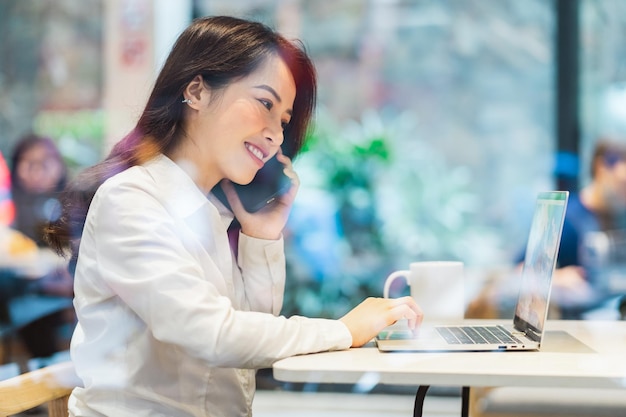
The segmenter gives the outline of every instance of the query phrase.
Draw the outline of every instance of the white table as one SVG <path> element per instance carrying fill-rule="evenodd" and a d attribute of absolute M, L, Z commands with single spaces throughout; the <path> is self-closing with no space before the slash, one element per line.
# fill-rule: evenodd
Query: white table
<path fill-rule="evenodd" d="M 374 381 L 381 384 L 418 386 L 414 416 L 421 416 L 423 401 L 429 386 L 463 386 L 463 404 L 462 415 L 467 417 L 469 406 L 469 387 L 517 386 L 597 388 L 617 388 L 626 389 L 626 321 L 547 321 L 547 332 L 541 351 L 519 352 L 397 353 L 382 353 L 372 346 L 362 348 L 290 357 L 274 363 L 273 375 L 277 380 L 293 382 L 340 383 L 354 384 L 363 381 Z M 481 322 L 472 319 L 470 323 Z"/>

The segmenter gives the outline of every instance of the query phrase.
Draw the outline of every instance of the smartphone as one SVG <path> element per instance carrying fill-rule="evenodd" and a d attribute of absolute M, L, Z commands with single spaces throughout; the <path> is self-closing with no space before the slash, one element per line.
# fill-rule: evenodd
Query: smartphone
<path fill-rule="evenodd" d="M 249 184 L 245 185 L 233 184 L 245 210 L 251 213 L 253 213 L 261 209 L 289 190 L 291 183 L 291 179 L 284 174 L 284 165 L 277 160 L 276 156 L 268 160 L 265 164 L 257 173 L 253 180 Z M 230 206 L 220 184 L 212 188 L 212 192 L 226 207 L 230 208 Z"/>

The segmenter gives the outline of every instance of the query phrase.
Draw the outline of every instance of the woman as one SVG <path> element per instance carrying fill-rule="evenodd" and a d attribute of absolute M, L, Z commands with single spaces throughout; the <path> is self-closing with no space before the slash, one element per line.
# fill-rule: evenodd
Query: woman
<path fill-rule="evenodd" d="M 13 200 L 17 210 L 14 227 L 35 241 L 40 246 L 45 246 L 44 237 L 44 228 L 50 220 L 54 220 L 59 214 L 59 204 L 57 198 L 67 183 L 67 168 L 57 147 L 51 139 L 33 134 L 28 134 L 20 139 L 14 148 L 11 160 L 11 191 Z"/>
<path fill-rule="evenodd" d="M 40 250 L 38 269 L 41 270 L 35 279 L 18 275 L 15 281 L 16 287 L 20 287 L 8 301 L 13 316 L 14 325 L 23 321 L 29 323 L 20 328 L 19 335 L 32 358 L 46 358 L 61 350 L 68 349 L 60 336 L 64 324 L 73 324 L 73 317 L 66 310 L 71 307 L 71 298 L 73 294 L 73 280 L 67 268 L 67 262 L 62 258 L 55 259 L 44 239 L 44 229 L 49 222 L 55 220 L 60 214 L 59 195 L 67 181 L 67 167 L 55 143 L 49 138 L 33 134 L 27 134 L 19 139 L 13 151 L 11 159 L 11 193 L 15 209 L 15 216 L 12 227 L 36 243 Z"/>
<path fill-rule="evenodd" d="M 75 279 L 75 305 L 79 321 L 72 340 L 72 357 L 85 388 L 75 389 L 69 402 L 72 416 L 250 416 L 256 369 L 270 366 L 275 360 L 291 355 L 363 345 L 382 328 L 404 317 L 414 326 L 422 318 L 420 309 L 409 297 L 396 300 L 368 299 L 339 320 L 279 317 L 286 273 L 282 233 L 300 182 L 289 159 L 300 150 L 315 102 L 315 76 L 313 66 L 304 51 L 263 25 L 227 16 L 197 19 L 179 36 L 155 83 L 145 109 L 133 131 L 116 145 L 105 161 L 84 173 L 68 190 L 62 220 L 50 230 L 50 238 L 62 246 L 80 243 Z M 251 214 L 245 211 L 231 183 L 248 184 L 265 162 L 276 154 L 292 184 L 288 192 L 263 209 Z M 231 250 L 227 230 L 234 216 L 241 226 L 236 250 Z M 232 213 L 209 192 L 219 183 L 223 184 Z"/>

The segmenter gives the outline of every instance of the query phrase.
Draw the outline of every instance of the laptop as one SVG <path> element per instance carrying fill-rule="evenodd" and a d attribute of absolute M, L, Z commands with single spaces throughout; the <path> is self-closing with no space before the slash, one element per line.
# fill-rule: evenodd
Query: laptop
<path fill-rule="evenodd" d="M 536 350 L 540 349 L 549 303 L 552 277 L 555 267 L 569 194 L 567 191 L 539 192 L 536 202 L 520 278 L 520 289 L 512 325 L 485 324 L 475 325 L 433 324 L 421 326 L 416 336 L 406 327 L 406 323 L 390 326 L 380 332 L 376 338 L 376 343 L 379 350 L 384 352 L 399 351 L 473 351 Z"/>

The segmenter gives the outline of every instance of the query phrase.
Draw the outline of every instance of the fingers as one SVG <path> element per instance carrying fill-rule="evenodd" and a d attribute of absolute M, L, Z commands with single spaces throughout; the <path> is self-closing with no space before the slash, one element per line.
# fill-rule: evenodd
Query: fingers
<path fill-rule="evenodd" d="M 292 162 L 290 158 L 283 154 L 280 149 L 276 156 L 278 161 L 284 165 L 284 171 L 285 175 L 291 179 L 292 186 L 296 186 L 296 188 L 300 185 L 300 181 L 298 176 L 295 170 L 294 170 Z"/>
<path fill-rule="evenodd" d="M 393 304 L 395 306 L 404 306 L 408 308 L 417 315 L 422 315 L 422 310 L 412 297 L 408 296 L 404 296 L 404 297 L 389 299 Z"/>
<path fill-rule="evenodd" d="M 383 328 L 393 324 L 399 320 L 406 319 L 410 328 L 415 332 L 422 322 L 423 316 L 421 309 L 410 296 L 395 299 L 371 297 L 367 298 L 340 319 L 347 327 L 353 338 L 353 347 L 361 346 L 366 343 L 378 334 Z"/>
<path fill-rule="evenodd" d="M 407 319 L 407 324 L 412 330 L 422 324 L 423 318 L 423 312 L 412 297 L 408 296 L 395 299 L 389 299 L 392 303 L 393 307 L 392 309 L 394 321 L 402 319 Z"/>

